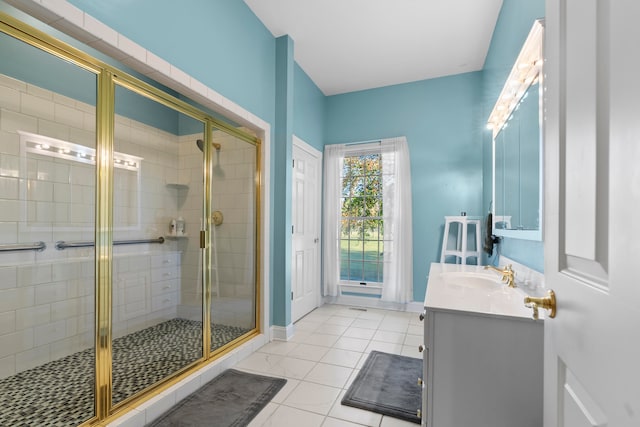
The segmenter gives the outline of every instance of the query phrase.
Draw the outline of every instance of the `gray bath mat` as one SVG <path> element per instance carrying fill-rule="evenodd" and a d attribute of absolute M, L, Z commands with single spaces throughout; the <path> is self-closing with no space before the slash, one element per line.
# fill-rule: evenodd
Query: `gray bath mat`
<path fill-rule="evenodd" d="M 286 379 L 276 378 L 252 374 L 231 369 L 226 371 L 180 402 L 148 426 L 157 427 L 192 427 L 199 426 L 238 427 L 245 426 L 261 411 L 286 383 Z"/>
<path fill-rule="evenodd" d="M 418 384 L 418 378 L 422 378 L 422 360 L 404 356 L 372 351 L 352 384 L 342 399 L 342 404 L 382 414 L 420 424 L 420 419 L 417 415 L 417 411 L 421 408 L 421 388 Z"/>

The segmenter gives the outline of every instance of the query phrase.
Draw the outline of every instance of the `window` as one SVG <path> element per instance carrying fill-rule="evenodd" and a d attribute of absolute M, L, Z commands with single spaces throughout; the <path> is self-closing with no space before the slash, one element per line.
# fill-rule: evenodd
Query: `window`
<path fill-rule="evenodd" d="M 341 144 L 326 145 L 324 160 L 323 235 L 323 272 L 324 294 L 330 296 L 346 293 L 377 295 L 383 300 L 404 303 L 413 300 L 413 272 L 411 190 L 410 166 L 408 146 L 405 137 L 397 137 L 369 143 Z"/>
<path fill-rule="evenodd" d="M 381 154 L 369 154 L 353 155 L 344 157 L 341 178 L 342 191 L 341 196 L 340 252 L 340 281 L 368 282 L 383 282 L 383 252 L 384 248 L 383 233 L 383 214 Z"/>

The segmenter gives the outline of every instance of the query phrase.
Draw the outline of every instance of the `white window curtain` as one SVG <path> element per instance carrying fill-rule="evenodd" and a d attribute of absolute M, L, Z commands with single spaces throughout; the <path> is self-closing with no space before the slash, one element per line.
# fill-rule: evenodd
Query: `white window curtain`
<path fill-rule="evenodd" d="M 340 218 L 341 214 L 340 195 L 342 191 L 341 186 L 341 173 L 343 165 L 343 160 L 346 146 L 344 144 L 326 145 L 324 151 L 324 182 L 323 199 L 324 203 L 323 222 L 323 263 L 324 293 L 328 296 L 337 296 L 340 276 L 340 267 L 339 263 L 340 249 Z"/>
<path fill-rule="evenodd" d="M 380 140 L 375 150 L 382 154 L 383 193 L 384 249 L 384 265 L 382 291 L 382 300 L 401 303 L 412 301 L 413 293 L 412 217 L 409 152 L 405 137 Z M 340 271 L 340 225 L 341 211 L 340 200 L 342 188 L 341 173 L 345 155 L 365 150 L 370 152 L 372 144 L 364 145 L 335 144 L 325 146 L 324 167 L 323 270 L 324 294 L 330 296 L 339 295 Z"/>
<path fill-rule="evenodd" d="M 412 213 L 410 162 L 408 148 L 405 137 L 382 140 L 382 171 L 383 185 L 382 189 L 383 203 L 383 217 L 385 238 L 382 300 L 403 303 L 412 301 L 413 295 Z"/>

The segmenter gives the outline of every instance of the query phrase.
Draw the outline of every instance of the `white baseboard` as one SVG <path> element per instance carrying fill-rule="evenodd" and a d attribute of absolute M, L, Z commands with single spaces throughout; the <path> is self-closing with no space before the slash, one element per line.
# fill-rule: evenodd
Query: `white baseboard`
<path fill-rule="evenodd" d="M 287 341 L 292 338 L 295 332 L 295 327 L 293 323 L 291 323 L 285 327 L 279 326 L 271 326 L 271 336 L 272 340 Z"/>
<path fill-rule="evenodd" d="M 377 308 L 389 310 L 401 311 L 419 313 L 423 311 L 424 307 L 422 301 L 414 301 L 406 303 L 398 303 L 383 301 L 377 298 L 358 296 L 352 296 L 341 295 L 337 296 L 327 296 L 323 297 L 323 304 L 333 304 L 353 306 L 358 307 Z"/>

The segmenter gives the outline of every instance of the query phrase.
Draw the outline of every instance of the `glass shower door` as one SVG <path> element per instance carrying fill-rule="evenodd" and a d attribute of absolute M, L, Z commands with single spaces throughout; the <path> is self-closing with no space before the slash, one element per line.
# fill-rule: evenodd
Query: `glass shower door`
<path fill-rule="evenodd" d="M 211 207 L 212 215 L 211 228 L 213 252 L 212 269 L 211 334 L 211 351 L 215 351 L 257 327 L 256 316 L 257 289 L 256 282 L 257 273 L 256 250 L 258 243 L 257 219 L 258 209 L 258 145 L 244 140 L 221 130 L 215 129 L 212 134 L 213 148 L 211 183 Z"/>
<path fill-rule="evenodd" d="M 202 156 L 196 141 L 204 137 L 204 123 L 166 105 L 159 100 L 116 84 L 115 103 L 113 229 L 113 288 L 112 329 L 113 385 L 112 400 L 115 405 L 158 383 L 174 376 L 203 357 L 202 289 L 199 239 L 203 200 L 203 167 Z"/>
<path fill-rule="evenodd" d="M 41 425 L 74 426 L 94 418 L 95 338 L 95 252 L 92 245 L 69 251 L 63 247 L 69 242 L 94 240 L 95 213 L 96 75 L 4 33 L 0 34 L 0 93 L 0 425 Z"/>

